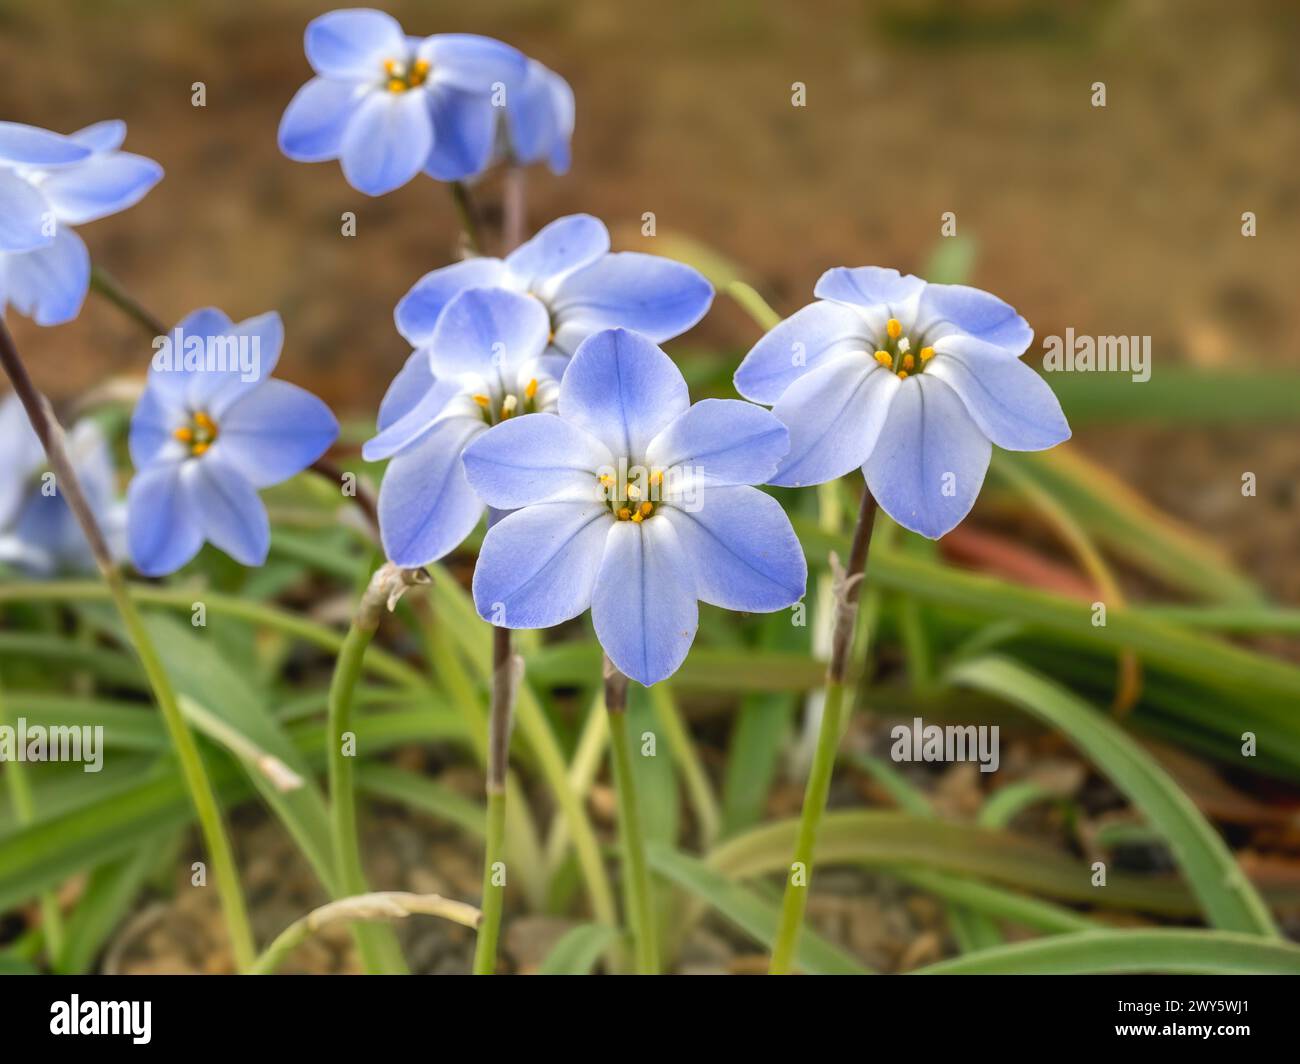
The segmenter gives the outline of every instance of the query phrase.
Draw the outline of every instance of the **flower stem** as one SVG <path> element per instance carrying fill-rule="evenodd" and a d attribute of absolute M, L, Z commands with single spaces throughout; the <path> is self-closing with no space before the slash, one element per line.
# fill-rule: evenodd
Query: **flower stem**
<path fill-rule="evenodd" d="M 482 245 L 478 215 L 469 188 L 464 182 L 456 181 L 450 184 L 453 200 L 460 223 L 466 248 L 470 254 L 476 256 L 481 254 Z"/>
<path fill-rule="evenodd" d="M 526 229 L 526 173 L 523 167 L 511 164 L 507 168 L 504 175 L 502 210 L 502 255 L 507 255 L 523 243 Z"/>
<path fill-rule="evenodd" d="M 382 609 L 408 586 L 419 581 L 413 572 L 385 564 L 376 572 L 362 598 L 350 628 L 337 657 L 328 695 L 329 788 L 332 837 L 337 868 L 337 892 L 344 895 L 359 895 L 367 892 L 356 826 L 356 808 L 353 769 L 356 739 L 351 730 L 355 690 L 360 678 L 366 650 L 377 630 Z M 405 973 L 407 969 L 391 927 L 361 924 L 352 929 L 367 972 L 389 974 Z"/>
<path fill-rule="evenodd" d="M 769 974 L 789 974 L 811 884 L 813 857 L 819 827 L 826 807 L 834 764 L 844 722 L 845 688 L 848 659 L 852 645 L 862 576 L 865 570 L 876 506 L 874 498 L 864 484 L 862 501 L 853 537 L 847 570 L 841 575 L 836 593 L 836 608 L 827 673 L 826 695 L 815 753 L 805 792 L 795 850 L 784 894 L 777 935 L 774 942 Z"/>
<path fill-rule="evenodd" d="M 622 852 L 626 905 L 633 935 L 637 973 L 645 976 L 659 973 L 658 948 L 649 875 L 636 792 L 626 708 L 628 680 L 606 657 L 604 666 L 605 680 L 605 702 L 609 719 L 611 748 Z"/>
<path fill-rule="evenodd" d="M 236 965 L 240 971 L 248 970 L 255 957 L 255 946 L 232 853 L 218 805 L 195 739 L 183 718 L 176 695 L 142 619 L 128 593 L 126 582 L 114 561 L 67 454 L 62 433 L 44 396 L 35 388 L 5 325 L 0 321 L 0 363 L 11 380 L 45 452 L 62 497 L 81 528 L 140 661 L 161 712 L 198 818 L 207 854 L 213 868 Z"/>
<path fill-rule="evenodd" d="M 167 326 L 128 294 L 111 276 L 98 267 L 92 267 L 90 284 L 91 288 L 135 321 L 150 337 L 165 336 L 168 332 Z"/>
<path fill-rule="evenodd" d="M 494 974 L 498 939 L 504 901 L 505 875 L 498 875 L 498 866 L 504 867 L 507 775 L 509 745 L 517 668 L 511 645 L 511 631 L 503 627 L 493 627 L 492 689 L 488 725 L 488 744 L 486 773 L 487 817 L 482 896 L 482 921 L 479 928 L 473 967 L 474 975 Z"/>

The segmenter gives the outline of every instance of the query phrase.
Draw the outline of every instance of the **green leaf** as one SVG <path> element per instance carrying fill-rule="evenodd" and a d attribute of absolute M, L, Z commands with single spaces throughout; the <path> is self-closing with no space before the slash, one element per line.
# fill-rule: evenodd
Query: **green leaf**
<path fill-rule="evenodd" d="M 952 674 L 953 681 L 1005 698 L 1068 736 L 1093 763 L 1140 809 L 1150 824 L 1165 838 L 1211 923 L 1222 930 L 1248 932 L 1275 937 L 1279 934 L 1267 906 L 1247 878 L 1220 836 L 1159 764 L 1120 727 L 1063 688 L 1008 660 L 988 658 L 960 665 Z"/>
<path fill-rule="evenodd" d="M 1129 930 L 1125 931 L 1090 931 L 1049 937 L 990 949 L 930 965 L 911 974 L 1004 974 L 1027 975 L 1147 973 L 1194 974 L 1300 974 L 1300 947 L 1240 933 L 1181 930 Z"/>
<path fill-rule="evenodd" d="M 373 796 L 401 803 L 409 807 L 461 828 L 473 836 L 481 838 L 485 832 L 485 807 L 424 776 L 383 763 L 362 763 L 355 768 L 355 783 L 360 790 Z"/>
<path fill-rule="evenodd" d="M 582 975 L 589 974 L 602 954 L 620 938 L 619 930 L 604 924 L 587 923 L 573 928 L 566 932 L 552 948 L 538 970 L 541 975 Z"/>
<path fill-rule="evenodd" d="M 652 867 L 661 875 L 702 899 L 730 922 L 764 948 L 769 948 L 776 935 L 779 919 L 778 908 L 703 863 L 658 842 L 648 842 L 647 857 Z M 857 960 L 805 927 L 801 932 L 796 957 L 797 966 L 808 974 L 870 974 L 868 970 Z"/>

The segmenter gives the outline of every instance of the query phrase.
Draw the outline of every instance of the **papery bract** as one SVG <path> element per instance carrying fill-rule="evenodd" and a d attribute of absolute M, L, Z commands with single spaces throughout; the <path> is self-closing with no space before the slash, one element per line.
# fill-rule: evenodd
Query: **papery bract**
<path fill-rule="evenodd" d="M 508 628 L 550 627 L 591 609 L 596 634 L 611 660 L 623 673 L 647 685 L 669 677 L 683 662 L 696 633 L 699 600 L 736 611 L 769 612 L 791 606 L 805 593 L 806 562 L 788 519 L 775 500 L 753 486 L 769 479 L 789 444 L 781 422 L 763 408 L 736 400 L 707 400 L 692 406 L 680 370 L 653 342 L 629 330 L 611 329 L 590 336 L 576 351 L 560 386 L 557 414 L 515 418 L 488 431 L 465 450 L 464 465 L 471 486 L 490 507 L 514 510 L 487 530 L 475 572 L 472 592 L 481 617 Z"/>
<path fill-rule="evenodd" d="M 989 293 L 965 286 L 932 284 L 890 268 L 829 269 L 815 286 L 816 301 L 777 325 L 751 349 L 734 376 L 740 394 L 768 405 L 790 430 L 791 447 L 771 483 L 788 486 L 815 485 L 862 467 L 869 489 L 885 511 L 900 524 L 932 539 L 944 535 L 966 516 L 979 493 L 994 444 L 1010 450 L 1042 450 L 1068 439 L 1071 434 L 1056 397 L 1040 376 L 1020 359 L 1034 333 L 1012 307 Z"/>

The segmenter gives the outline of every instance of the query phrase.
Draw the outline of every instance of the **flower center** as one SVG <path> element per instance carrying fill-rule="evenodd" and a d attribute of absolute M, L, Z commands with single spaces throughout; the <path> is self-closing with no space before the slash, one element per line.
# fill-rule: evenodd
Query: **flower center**
<path fill-rule="evenodd" d="M 531 378 L 520 394 L 509 392 L 505 393 L 499 402 L 494 402 L 492 396 L 481 393 L 472 394 L 472 399 L 479 406 L 484 421 L 490 426 L 495 425 L 515 415 L 537 412 L 537 405 L 536 401 L 539 384 L 537 378 Z"/>
<path fill-rule="evenodd" d="M 198 457 L 205 453 L 218 438 L 218 429 L 216 423 L 204 412 L 200 411 L 192 414 L 190 424 L 174 430 L 173 437 L 180 442 L 187 445 L 191 456 Z"/>
<path fill-rule="evenodd" d="M 409 61 L 393 59 L 386 59 L 384 65 L 387 91 L 394 93 L 400 93 L 422 86 L 426 81 L 430 72 L 430 63 L 424 59 Z"/>
<path fill-rule="evenodd" d="M 664 479 L 664 470 L 657 468 L 648 470 L 642 466 L 635 466 L 629 470 L 625 460 L 617 472 L 603 471 L 597 474 L 602 496 L 610 510 L 617 520 L 641 523 L 656 512 Z"/>
<path fill-rule="evenodd" d="M 886 334 L 874 355 L 876 361 L 902 379 L 906 379 L 911 374 L 923 371 L 926 365 L 935 353 L 933 347 L 923 347 L 917 352 L 913 352 L 911 343 L 908 337 L 904 335 L 901 323 L 896 319 L 890 318 L 886 325 Z"/>

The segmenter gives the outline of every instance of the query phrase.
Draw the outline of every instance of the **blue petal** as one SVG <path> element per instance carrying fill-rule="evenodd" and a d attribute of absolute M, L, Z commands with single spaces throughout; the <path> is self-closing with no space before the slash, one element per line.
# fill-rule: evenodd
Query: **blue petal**
<path fill-rule="evenodd" d="M 565 143 L 572 134 L 572 91 L 562 78 L 535 60 L 529 60 L 523 83 L 509 98 L 506 114 L 511 152 L 516 161 L 523 164 L 535 163 L 550 156 L 557 144 Z"/>
<path fill-rule="evenodd" d="M 385 59 L 405 59 L 408 53 L 407 41 L 399 23 L 387 13 L 369 9 L 347 9 L 329 12 L 312 20 L 305 30 L 305 50 L 308 60 L 317 73 L 324 76 L 348 80 L 376 80 L 382 76 Z"/>
<path fill-rule="evenodd" d="M 283 324 L 278 312 L 271 311 L 248 319 L 204 338 L 217 341 L 207 345 L 207 353 L 218 360 L 224 356 L 224 368 L 217 360 L 212 367 L 187 374 L 186 399 L 191 410 L 204 411 L 218 421 L 219 429 L 224 412 L 238 399 L 270 379 L 279 358 L 283 343 Z M 196 334 L 201 334 L 220 320 L 214 317 L 210 319 L 196 319 Z"/>
<path fill-rule="evenodd" d="M 580 214 L 560 218 L 548 224 L 506 258 L 506 264 L 522 288 L 537 291 L 548 280 L 590 264 L 609 251 L 609 233 L 602 221 L 590 215 Z"/>
<path fill-rule="evenodd" d="M 995 444 L 1007 450 L 1031 451 L 1047 449 L 1068 439 L 1071 433 L 1058 400 L 1049 386 L 1032 368 L 1018 359 L 1010 359 L 1000 355 L 967 351 L 957 355 L 939 349 L 925 372 L 946 382 L 958 395 L 981 430 Z"/>
<path fill-rule="evenodd" d="M 505 374 L 508 370 L 540 357 L 546 349 L 550 327 L 548 315 L 539 300 L 501 288 L 477 288 L 464 291 L 449 302 L 441 315 L 429 343 L 431 363 L 436 377 L 453 377 L 460 374 Z"/>
<path fill-rule="evenodd" d="M 486 427 L 465 417 L 439 421 L 417 442 L 390 460 L 382 481 L 379 498 L 381 536 L 387 557 L 394 563 L 408 568 L 427 565 L 453 551 L 472 532 L 484 509 L 465 477 L 461 457 L 464 446 Z"/>
<path fill-rule="evenodd" d="M 389 423 L 363 445 L 362 454 L 365 460 L 371 462 L 384 460 L 403 451 L 421 437 L 439 420 L 455 413 L 446 411 L 449 401 L 462 393 L 462 386 L 454 379 L 436 380 L 429 374 L 430 385 L 410 409 Z M 427 367 L 427 354 L 423 358 Z"/>
<path fill-rule="evenodd" d="M 828 361 L 790 386 L 773 408 L 773 412 L 790 430 L 790 449 L 770 483 L 786 486 L 806 486 L 832 480 L 863 464 L 876 444 L 901 383 L 897 376 L 880 366 L 866 352 L 856 352 Z"/>
<path fill-rule="evenodd" d="M 105 120 L 91 125 L 69 135 L 69 139 L 97 153 L 114 151 L 120 148 L 125 139 L 127 131 L 126 123 L 121 120 Z"/>
<path fill-rule="evenodd" d="M 370 196 L 382 195 L 407 183 L 422 169 L 433 145 L 433 128 L 424 91 L 408 91 L 399 93 L 374 92 L 364 97 L 348 123 L 341 144 L 341 163 L 345 177 L 354 188 Z"/>
<path fill-rule="evenodd" d="M 457 181 L 478 173 L 490 163 L 496 133 L 498 110 L 493 108 L 489 95 L 462 91 L 450 86 L 434 86 L 426 95 L 433 132 L 432 150 L 423 164 L 425 172 L 439 181 Z"/>
<path fill-rule="evenodd" d="M 139 470 L 128 488 L 128 543 L 130 555 L 136 568 L 145 576 L 162 576 L 174 572 L 193 558 L 203 543 L 203 534 L 182 483 L 182 462 Z"/>
<path fill-rule="evenodd" d="M 57 325 L 75 319 L 89 289 L 90 261 L 86 247 L 74 230 L 60 225 L 50 246 L 8 257 L 4 263 L 4 293 L 18 312 L 33 319 L 39 326 Z"/>
<path fill-rule="evenodd" d="M 804 595 L 808 570 L 803 552 L 786 513 L 776 500 L 755 488 L 744 486 L 707 486 L 702 493 L 701 506 L 694 511 L 666 506 L 659 513 L 672 524 L 693 570 L 699 599 L 726 609 L 751 612 L 769 612 L 789 607 Z"/>
<path fill-rule="evenodd" d="M 591 336 L 579 348 L 566 371 L 560 387 L 558 414 L 604 443 L 616 457 L 641 461 L 651 440 L 690 406 L 687 386 L 678 368 L 662 350 L 638 333 L 613 328 Z"/>
<path fill-rule="evenodd" d="M 784 425 L 767 409 L 737 400 L 707 399 L 695 404 L 661 431 L 648 445 L 646 459 L 649 466 L 667 469 L 676 467 L 712 484 L 762 484 L 772 476 L 789 447 L 789 435 Z"/>
<path fill-rule="evenodd" d="M 922 335 L 926 344 L 933 346 L 942 336 L 960 332 L 974 337 L 1011 355 L 1018 356 L 1027 349 L 1033 338 L 1033 331 L 1025 320 L 1008 303 L 986 292 L 968 286 L 931 284 L 927 286 L 920 299 L 916 328 Z"/>
<path fill-rule="evenodd" d="M 377 418 L 377 428 L 381 430 L 391 425 L 413 409 L 434 385 L 435 381 L 426 351 L 416 350 L 411 353 L 402 367 L 390 383 L 381 401 Z"/>
<path fill-rule="evenodd" d="M 181 478 L 187 500 L 206 539 L 242 565 L 257 566 L 264 564 L 269 550 L 270 533 L 267 513 L 254 487 L 238 470 L 215 454 L 210 452 L 201 458 L 184 463 Z"/>
<path fill-rule="evenodd" d="M 592 599 L 592 617 L 597 637 L 614 665 L 624 674 L 647 686 L 672 676 L 685 659 L 694 638 L 698 622 L 697 592 L 693 567 L 671 522 L 653 517 L 642 523 L 616 522 L 609 534 Z"/>
<path fill-rule="evenodd" d="M 96 155 L 86 161 L 52 173 L 42 186 L 42 190 L 61 221 L 73 224 L 83 224 L 123 210 L 137 203 L 163 176 L 162 167 L 153 160 L 134 154 L 115 151 Z"/>
<path fill-rule="evenodd" d="M 634 329 L 659 344 L 693 327 L 706 313 L 714 296 L 711 284 L 693 268 L 672 260 L 640 253 L 626 252 L 607 255 L 596 262 L 567 276 L 560 284 L 551 302 L 556 319 L 556 345 L 571 353 L 584 338 L 601 329 L 615 327 Z"/>
<path fill-rule="evenodd" d="M 473 580 L 473 596 L 480 616 L 498 626 L 512 628 L 537 628 L 553 626 L 581 614 L 590 605 L 605 542 L 615 520 L 601 503 L 553 502 L 526 507 L 504 517 L 489 529 L 481 548 Z"/>
<path fill-rule="evenodd" d="M 332 446 L 339 434 L 338 422 L 328 406 L 313 394 L 293 384 L 279 380 L 268 380 L 242 396 L 227 409 L 220 423 L 220 435 L 208 454 L 232 465 L 256 488 L 269 487 L 295 475 L 310 466 Z"/>
<path fill-rule="evenodd" d="M 467 447 L 464 456 L 465 471 L 471 485 L 488 506 L 501 509 L 513 509 L 541 502 L 562 500 L 600 502 L 597 473 L 612 468 L 614 460 L 608 448 L 596 438 L 553 414 L 539 413 L 509 419 L 489 430 Z"/>
<path fill-rule="evenodd" d="M 0 252 L 20 253 L 50 245 L 53 239 L 49 202 L 38 188 L 12 171 L 0 169 Z"/>
<path fill-rule="evenodd" d="M 934 540 L 950 531 L 966 516 L 978 495 L 990 460 L 991 446 L 953 389 L 927 371 L 905 381 L 895 396 L 883 433 L 863 468 L 869 488 L 883 509 L 899 524 Z"/>
<path fill-rule="evenodd" d="M 740 394 L 753 401 L 770 405 L 775 403 L 795 380 L 827 361 L 849 352 L 874 350 L 875 341 L 869 336 L 867 321 L 858 311 L 835 302 L 821 301 L 805 307 L 771 329 L 747 354 L 734 376 L 735 387 Z"/>
<path fill-rule="evenodd" d="M 814 290 L 815 297 L 868 307 L 886 305 L 892 312 L 886 316 L 904 319 L 911 315 L 902 309 L 921 294 L 926 285 L 923 280 L 912 275 L 901 275 L 898 270 L 875 267 L 854 268 L 838 267 L 827 270 L 819 280 Z"/>
<path fill-rule="evenodd" d="M 21 166 L 45 167 L 66 165 L 89 157 L 92 149 L 68 137 L 30 125 L 8 122 L 0 122 L 0 162 Z"/>
<path fill-rule="evenodd" d="M 415 348 L 427 346 L 442 311 L 450 300 L 468 288 L 498 286 L 504 282 L 507 273 L 502 260 L 496 258 L 476 257 L 428 272 L 409 290 L 396 307 L 395 320 L 398 331 Z"/>
<path fill-rule="evenodd" d="M 315 77 L 301 87 L 290 102 L 281 119 L 278 132 L 278 142 L 282 152 L 295 161 L 314 162 L 337 158 L 341 153 L 344 134 L 349 121 L 365 93 L 354 83 Z"/>
<path fill-rule="evenodd" d="M 449 85 L 468 92 L 489 93 L 498 81 L 510 89 L 517 85 L 525 73 L 525 58 L 518 50 L 495 39 L 473 34 L 439 34 L 428 38 L 419 46 L 418 55 L 429 60 L 432 68 L 430 78 L 437 83 Z"/>
<path fill-rule="evenodd" d="M 138 470 L 160 461 L 179 461 L 186 454 L 184 446 L 175 440 L 173 434 L 176 429 L 188 424 L 189 418 L 186 409 L 176 404 L 152 380 L 145 389 L 132 414 L 129 433 L 129 450 L 132 462 Z"/>

